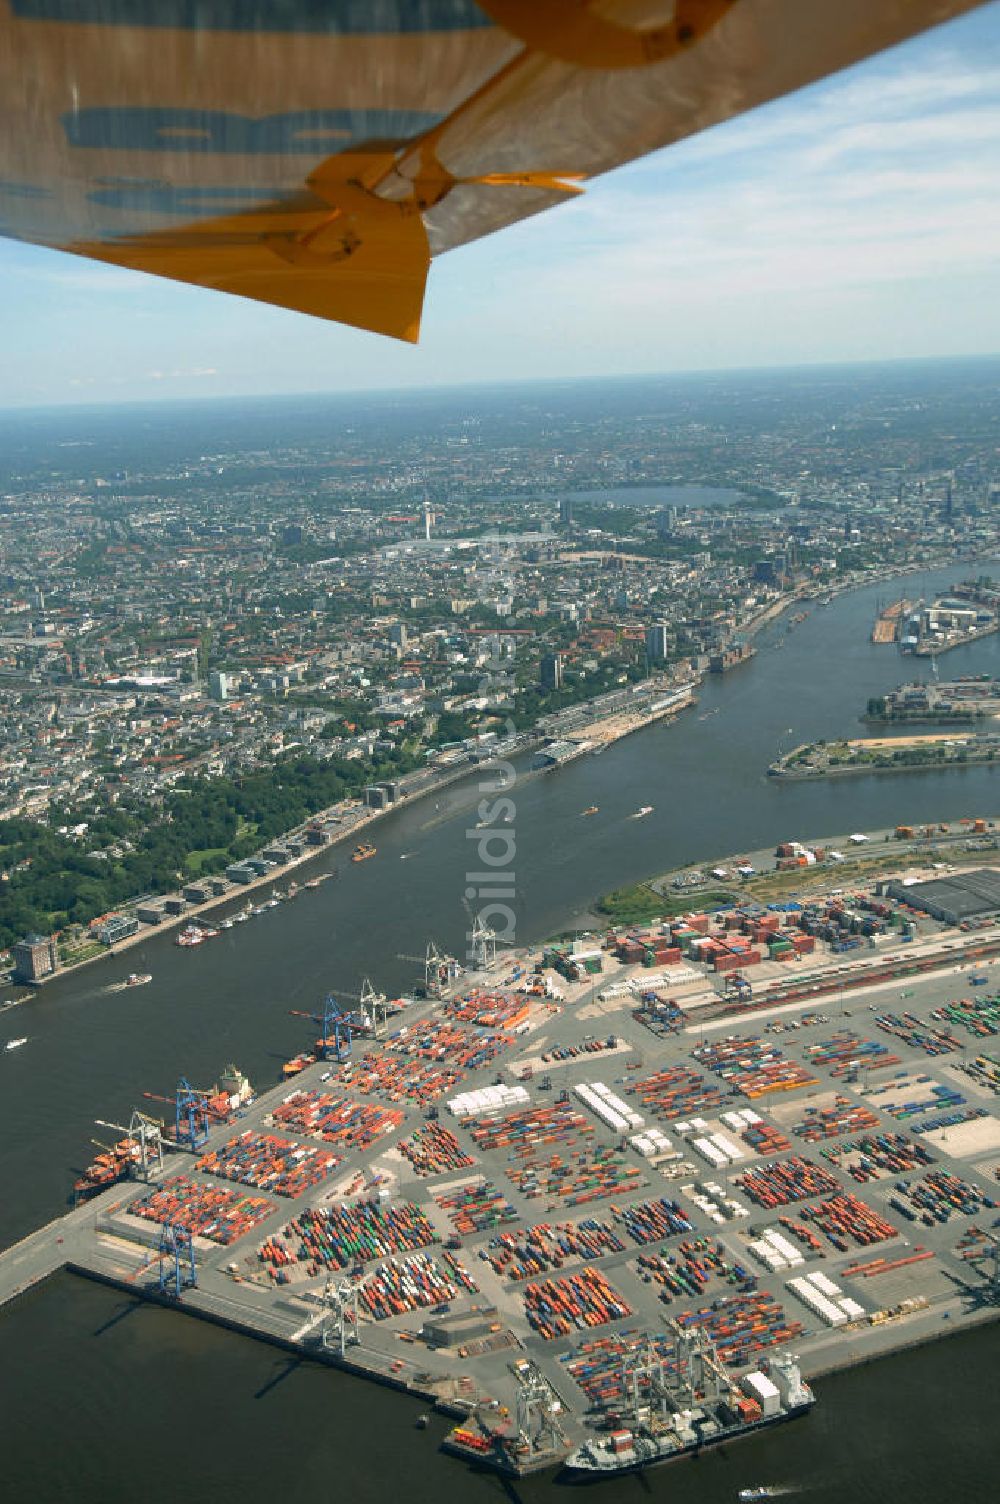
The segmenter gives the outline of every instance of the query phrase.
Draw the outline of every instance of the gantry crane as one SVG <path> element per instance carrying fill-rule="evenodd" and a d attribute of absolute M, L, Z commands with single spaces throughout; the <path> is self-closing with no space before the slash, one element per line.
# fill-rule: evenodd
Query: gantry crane
<path fill-rule="evenodd" d="M 516 1411 L 517 1441 L 519 1448 L 531 1454 L 547 1454 L 560 1451 L 565 1445 L 566 1439 L 558 1420 L 561 1407 L 558 1397 L 545 1377 L 532 1361 L 527 1361 L 518 1365 L 514 1372 L 517 1380 Z"/>
<path fill-rule="evenodd" d="M 752 984 L 742 973 L 731 972 L 726 974 L 725 985 L 725 998 L 728 1002 L 734 994 L 738 1002 L 752 1002 L 753 994 Z"/>
<path fill-rule="evenodd" d="M 348 998 L 359 1005 L 357 1010 L 345 1016 L 346 1022 L 352 1031 L 364 1033 L 375 1039 L 385 1038 L 387 1031 L 388 1005 L 386 995 L 376 990 L 369 977 L 363 979 L 361 993 L 355 994 L 340 990 L 340 996 Z"/>
<path fill-rule="evenodd" d="M 319 1336 L 320 1345 L 327 1351 L 335 1352 L 343 1359 L 349 1344 L 360 1344 L 358 1296 L 359 1285 L 354 1281 L 328 1275 L 322 1295 L 324 1310 Z"/>
<path fill-rule="evenodd" d="M 472 966 L 475 971 L 486 971 L 492 967 L 496 959 L 496 932 L 484 923 L 480 917 L 475 917 L 470 934 Z"/>
<path fill-rule="evenodd" d="M 432 938 L 427 944 L 425 954 L 421 956 L 404 953 L 397 953 L 397 959 L 423 966 L 423 994 L 430 999 L 440 998 L 448 984 L 459 974 L 459 963 L 455 958 L 441 951 Z"/>
<path fill-rule="evenodd" d="M 189 1148 L 193 1152 L 200 1148 L 207 1139 L 210 1120 L 228 1121 L 231 1114 L 214 1113 L 210 1101 L 212 1093 L 192 1087 L 186 1077 L 180 1077 L 174 1097 L 164 1097 L 151 1092 L 143 1092 L 144 1099 L 166 1103 L 173 1108 L 175 1121 L 174 1140 L 175 1145 Z"/>
<path fill-rule="evenodd" d="M 191 1231 L 174 1223 L 169 1222 L 162 1225 L 159 1246 L 159 1274 L 158 1281 L 161 1294 L 171 1294 L 179 1300 L 184 1289 L 197 1287 L 197 1272 Z"/>
<path fill-rule="evenodd" d="M 1000 1238 L 997 1234 L 983 1229 L 980 1234 L 989 1246 L 977 1249 L 964 1251 L 962 1256 L 965 1261 L 974 1265 L 993 1265 L 989 1272 L 983 1271 L 989 1283 L 990 1295 L 994 1302 L 1000 1302 Z"/>
<path fill-rule="evenodd" d="M 323 1015 L 319 1015 L 290 1009 L 291 1016 L 311 1019 L 322 1032 L 315 1043 L 318 1059 L 327 1060 L 335 1058 L 339 1064 L 351 1058 L 352 1050 L 352 1032 L 350 1022 L 333 996 L 329 994 L 324 1000 Z"/>
<path fill-rule="evenodd" d="M 132 1173 L 147 1181 L 163 1172 L 163 1123 L 134 1109 L 128 1126 L 104 1120 L 96 1120 L 96 1125 L 109 1128 L 120 1133 L 136 1146 L 137 1151 L 132 1160 Z"/>

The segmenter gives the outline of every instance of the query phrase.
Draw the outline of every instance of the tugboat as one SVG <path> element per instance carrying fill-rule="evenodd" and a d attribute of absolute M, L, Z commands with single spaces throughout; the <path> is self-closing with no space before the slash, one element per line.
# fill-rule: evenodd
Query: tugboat
<path fill-rule="evenodd" d="M 373 845 L 363 843 L 356 846 L 351 858 L 352 862 L 361 862 L 369 859 L 376 854 L 377 848 Z"/>
<path fill-rule="evenodd" d="M 282 1068 L 283 1076 L 287 1078 L 297 1074 L 316 1061 L 316 1056 L 310 1053 L 302 1052 L 285 1063 Z"/>

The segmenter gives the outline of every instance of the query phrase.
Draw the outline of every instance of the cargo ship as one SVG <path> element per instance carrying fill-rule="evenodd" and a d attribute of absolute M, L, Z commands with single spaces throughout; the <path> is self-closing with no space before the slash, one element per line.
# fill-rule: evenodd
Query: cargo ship
<path fill-rule="evenodd" d="M 771 1358 L 769 1375 L 759 1371 L 745 1376 L 741 1383 L 744 1394 L 731 1393 L 715 1400 L 706 1399 L 659 1421 L 632 1428 L 619 1428 L 589 1440 L 567 1456 L 564 1466 L 568 1476 L 580 1479 L 600 1475 L 633 1472 L 654 1464 L 675 1460 L 807 1414 L 816 1401 L 811 1389 L 802 1379 L 797 1361 L 791 1355 Z M 769 1497 L 758 1492 L 753 1497 Z"/>
<path fill-rule="evenodd" d="M 128 1138 L 124 1138 L 101 1152 L 74 1183 L 74 1193 L 77 1200 L 84 1199 L 120 1181 L 128 1178 L 134 1168 L 140 1164 L 141 1152 L 139 1141 Z"/>
<path fill-rule="evenodd" d="M 377 849 L 374 845 L 370 845 L 362 843 L 356 846 L 351 858 L 353 862 L 362 862 L 369 859 L 375 855 Z"/>

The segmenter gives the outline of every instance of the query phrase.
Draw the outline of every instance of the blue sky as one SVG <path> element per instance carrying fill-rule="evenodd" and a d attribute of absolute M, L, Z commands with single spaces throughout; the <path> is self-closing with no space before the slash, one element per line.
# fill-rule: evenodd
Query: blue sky
<path fill-rule="evenodd" d="M 239 394 L 343 391 L 503 380 L 1000 352 L 1000 0 L 807 90 L 596 180 L 581 199 L 439 260 L 432 267 L 421 342 L 416 348 L 288 313 L 0 239 L 0 320 L 6 356 L 0 368 L 0 407 Z"/>

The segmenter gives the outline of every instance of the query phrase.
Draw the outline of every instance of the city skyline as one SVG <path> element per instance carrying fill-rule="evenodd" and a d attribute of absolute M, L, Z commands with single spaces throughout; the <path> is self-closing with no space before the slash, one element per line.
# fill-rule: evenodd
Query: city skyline
<path fill-rule="evenodd" d="M 580 200 L 447 255 L 432 266 L 421 344 L 414 349 L 336 325 L 9 241 L 0 241 L 0 311 L 12 357 L 0 382 L 0 408 L 201 396 L 271 395 L 459 385 L 533 377 L 594 376 L 995 353 L 1000 347 L 1000 167 L 1000 106 L 1000 5 L 995 3 L 842 73 L 594 181 Z"/>

